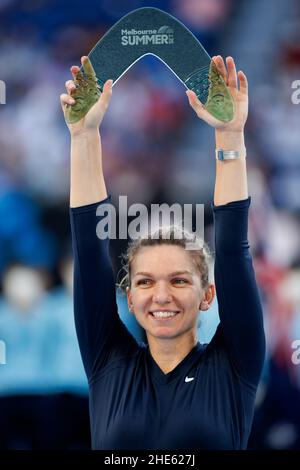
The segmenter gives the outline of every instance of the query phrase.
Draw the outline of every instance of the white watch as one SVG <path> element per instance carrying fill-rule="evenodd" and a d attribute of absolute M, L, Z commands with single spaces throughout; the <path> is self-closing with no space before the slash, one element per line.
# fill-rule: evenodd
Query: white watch
<path fill-rule="evenodd" d="M 230 150 L 216 149 L 215 154 L 216 152 L 216 159 L 217 159 L 221 161 L 232 160 L 240 158 L 241 156 L 245 156 L 246 158 L 245 152 L 236 151 L 234 150 Z"/>

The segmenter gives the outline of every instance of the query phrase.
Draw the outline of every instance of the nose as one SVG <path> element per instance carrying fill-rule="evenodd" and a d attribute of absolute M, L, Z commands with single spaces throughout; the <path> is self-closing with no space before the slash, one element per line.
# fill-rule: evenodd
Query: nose
<path fill-rule="evenodd" d="M 153 302 L 157 302 L 156 303 L 161 305 L 169 303 L 172 301 L 172 297 L 167 285 L 163 282 L 159 283 L 159 281 L 154 288 L 153 297 Z"/>

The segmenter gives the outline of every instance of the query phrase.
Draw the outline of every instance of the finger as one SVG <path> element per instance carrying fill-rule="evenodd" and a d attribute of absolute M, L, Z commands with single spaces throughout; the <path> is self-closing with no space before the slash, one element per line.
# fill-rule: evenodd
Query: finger
<path fill-rule="evenodd" d="M 69 94 L 65 94 L 65 93 L 60 95 L 60 100 L 63 111 L 65 111 L 65 109 L 67 105 L 71 105 L 75 104 L 75 100 Z"/>
<path fill-rule="evenodd" d="M 65 86 L 68 93 L 70 94 L 72 90 L 76 89 L 76 86 L 73 80 L 68 80 L 65 82 Z"/>
<path fill-rule="evenodd" d="M 248 95 L 248 81 L 246 76 L 243 71 L 239 71 L 238 74 L 238 76 L 240 84 L 240 90 L 242 94 Z"/>
<path fill-rule="evenodd" d="M 228 86 L 235 88 L 237 88 L 238 84 L 237 83 L 237 74 L 234 59 L 230 56 L 226 58 L 227 67 L 228 71 Z"/>
<path fill-rule="evenodd" d="M 216 66 L 218 71 L 222 77 L 226 84 L 227 84 L 228 79 L 228 75 L 227 71 L 223 58 L 219 55 L 212 58 Z"/>
<path fill-rule="evenodd" d="M 83 67 L 84 73 L 88 76 L 92 77 L 96 77 L 96 74 L 92 64 L 90 60 L 87 56 L 83 56 L 81 59 L 81 62 Z"/>
<path fill-rule="evenodd" d="M 76 80 L 76 77 L 78 73 L 80 70 L 81 69 L 77 66 L 72 66 L 70 69 L 74 80 L 75 78 Z"/>

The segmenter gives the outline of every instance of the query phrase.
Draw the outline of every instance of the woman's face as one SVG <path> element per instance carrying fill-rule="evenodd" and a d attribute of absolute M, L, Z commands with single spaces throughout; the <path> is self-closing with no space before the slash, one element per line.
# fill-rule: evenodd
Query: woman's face
<path fill-rule="evenodd" d="M 169 245 L 161 245 L 141 248 L 133 260 L 131 268 L 131 288 L 126 291 L 130 310 L 134 313 L 138 322 L 145 330 L 147 334 L 157 338 L 174 338 L 185 334 L 196 333 L 198 313 L 205 293 L 201 285 L 200 275 L 188 251 L 179 246 Z M 168 312 L 172 313 L 172 316 L 168 316 Z"/>

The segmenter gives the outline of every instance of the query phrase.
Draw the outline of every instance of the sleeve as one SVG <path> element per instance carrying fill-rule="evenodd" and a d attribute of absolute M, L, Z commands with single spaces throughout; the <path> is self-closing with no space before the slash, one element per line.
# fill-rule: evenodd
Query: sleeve
<path fill-rule="evenodd" d="M 115 280 L 109 253 L 109 237 L 103 240 L 97 237 L 97 224 L 105 217 L 96 215 L 98 205 L 107 204 L 107 212 L 111 203 L 111 194 L 101 202 L 76 208 L 70 208 L 70 216 L 74 262 L 74 310 L 76 330 L 83 362 L 88 379 L 91 380 L 104 367 L 117 359 L 133 354 L 139 345 L 129 332 L 119 317 L 116 299 Z"/>
<path fill-rule="evenodd" d="M 215 229 L 215 278 L 216 290 L 219 308 L 220 325 L 216 334 L 218 336 L 220 331 L 231 360 L 240 378 L 249 384 L 256 387 L 259 381 L 264 361 L 265 351 L 265 340 L 262 309 L 247 238 L 248 224 L 248 212 L 251 200 L 250 196 L 248 199 L 233 202 L 219 206 L 213 206 Z"/>

